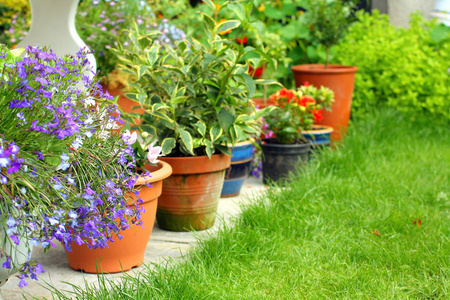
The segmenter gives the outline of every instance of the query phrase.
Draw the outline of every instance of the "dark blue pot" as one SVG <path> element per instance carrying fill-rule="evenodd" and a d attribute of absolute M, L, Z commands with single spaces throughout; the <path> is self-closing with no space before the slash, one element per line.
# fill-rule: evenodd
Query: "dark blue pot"
<path fill-rule="evenodd" d="M 225 179 L 221 194 L 221 197 L 230 197 L 239 195 L 240 191 L 245 180 L 248 176 L 251 166 L 253 154 L 253 144 L 249 141 L 236 144 L 234 147 L 230 147 L 231 153 L 232 151 L 231 166 L 227 170 L 225 175 Z"/>
<path fill-rule="evenodd" d="M 327 146 L 330 144 L 331 140 L 331 133 L 334 131 L 332 127 L 321 125 L 313 125 L 313 129 L 303 132 L 303 134 L 306 139 L 310 140 L 312 143 L 312 148 Z"/>

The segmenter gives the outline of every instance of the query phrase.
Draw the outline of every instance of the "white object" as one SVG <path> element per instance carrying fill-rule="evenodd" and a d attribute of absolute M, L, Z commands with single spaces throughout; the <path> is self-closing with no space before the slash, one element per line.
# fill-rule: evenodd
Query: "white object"
<path fill-rule="evenodd" d="M 436 18 L 442 23 L 448 26 L 450 26 L 450 0 L 436 0 L 435 7 L 435 12 L 431 13 L 431 16 Z"/>
<path fill-rule="evenodd" d="M 449 12 L 450 14 L 450 0 L 436 0 L 435 6 L 435 10 L 439 12 Z"/>
<path fill-rule="evenodd" d="M 26 37 L 18 45 L 18 47 L 25 47 L 29 45 L 49 46 L 56 53 L 58 57 L 62 57 L 68 54 L 75 55 L 82 48 L 86 47 L 86 45 L 78 34 L 75 27 L 75 17 L 79 0 L 29 0 L 32 14 L 32 20 L 31 27 Z M 93 54 L 89 54 L 88 58 L 93 71 L 96 72 L 96 62 Z"/>
<path fill-rule="evenodd" d="M 19 266 L 25 263 L 30 260 L 29 258 L 31 255 L 32 247 L 28 240 L 24 238 L 19 238 L 19 245 L 16 245 L 11 239 L 6 236 L 6 231 L 2 225 L 0 225 L 0 247 L 3 253 L 10 256 L 12 260 L 11 266 Z M 18 270 L 13 267 L 12 269 L 7 269 L 2 267 L 3 263 L 6 261 L 6 257 L 0 257 L 0 288 L 7 282 L 8 278 L 17 272 Z M 0 300 L 2 299 L 1 293 L 0 295 Z"/>
<path fill-rule="evenodd" d="M 410 19 L 410 14 L 419 10 L 427 20 L 430 16 L 434 8 L 435 0 L 387 0 L 388 8 L 388 12 L 391 24 L 397 26 L 408 27 Z"/>

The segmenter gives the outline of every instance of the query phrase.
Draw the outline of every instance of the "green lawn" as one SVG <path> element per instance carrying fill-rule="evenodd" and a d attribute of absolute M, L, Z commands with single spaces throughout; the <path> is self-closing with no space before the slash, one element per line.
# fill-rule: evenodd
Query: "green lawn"
<path fill-rule="evenodd" d="M 202 241 L 186 261 L 165 266 L 154 266 L 138 278 L 125 277 L 119 285 L 104 281 L 101 289 L 81 287 L 77 295 L 79 299 L 323 299 L 421 299 L 450 298 L 450 124 L 427 116 L 417 120 L 389 110 L 372 113 L 367 119 L 355 121 L 342 145 L 322 153 L 284 189 L 269 189 L 266 195 L 245 209 L 233 228 L 225 228 L 214 238 Z"/>

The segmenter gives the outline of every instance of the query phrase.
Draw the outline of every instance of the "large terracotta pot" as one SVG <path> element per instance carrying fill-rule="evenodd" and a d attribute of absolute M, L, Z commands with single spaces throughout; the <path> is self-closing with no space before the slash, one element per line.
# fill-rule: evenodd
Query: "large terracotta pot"
<path fill-rule="evenodd" d="M 348 123 L 350 117 L 352 97 L 354 88 L 355 75 L 357 68 L 353 66 L 329 65 L 326 69 L 323 65 L 317 64 L 312 64 L 308 65 L 297 65 L 292 67 L 297 88 L 305 82 L 308 82 L 317 87 L 324 86 L 329 88 L 334 91 L 335 96 L 335 100 L 332 105 L 331 111 L 323 110 L 323 120 L 317 123 L 320 125 L 325 125 L 333 127 L 335 130 L 330 136 L 335 140 L 340 140 L 343 135 L 345 134 Z"/>
<path fill-rule="evenodd" d="M 207 156 L 187 157 L 162 157 L 160 159 L 170 164 L 173 169 L 173 175 L 164 180 L 164 187 L 158 203 L 157 218 L 158 224 L 160 228 L 173 231 L 195 231 L 207 229 L 213 226 L 215 221 L 217 209 L 224 180 L 225 171 L 230 165 L 231 157 L 223 154 L 214 154 L 210 160 Z"/>
<path fill-rule="evenodd" d="M 143 223 L 143 228 L 139 225 L 134 225 L 122 232 L 123 238 L 119 240 L 117 237 L 113 237 L 114 242 L 108 244 L 109 248 L 99 249 L 90 249 L 84 244 L 82 245 L 72 244 L 72 252 L 66 251 L 70 268 L 77 270 L 82 270 L 87 273 L 95 273 L 99 272 L 110 273 L 125 271 L 142 264 L 144 260 L 145 250 L 149 240 L 154 225 L 158 200 L 162 190 L 163 180 L 171 175 L 172 169 L 170 165 L 164 162 L 159 162 L 157 168 L 146 164 L 146 168 L 151 171 L 151 177 L 140 177 L 134 186 L 139 190 L 139 196 L 144 202 L 142 205 L 145 210 L 141 215 L 141 219 Z M 129 193 L 132 198 L 136 200 L 135 193 Z M 145 183 L 151 183 L 152 187 L 147 187 Z M 134 206 L 134 202 L 128 205 Z"/>

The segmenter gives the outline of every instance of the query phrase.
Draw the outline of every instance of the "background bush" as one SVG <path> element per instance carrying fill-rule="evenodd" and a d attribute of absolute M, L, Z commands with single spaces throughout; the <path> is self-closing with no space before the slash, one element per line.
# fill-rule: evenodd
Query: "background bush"
<path fill-rule="evenodd" d="M 338 63 L 358 66 L 358 71 L 356 76 L 355 89 L 353 100 L 352 114 L 364 114 L 370 106 L 377 106 L 385 104 L 395 107 L 399 110 L 421 112 L 425 110 L 446 117 L 450 117 L 450 86 L 448 70 L 450 66 L 450 41 L 448 33 L 442 25 L 438 25 L 436 21 L 427 22 L 418 14 L 413 14 L 409 29 L 397 28 L 389 24 L 388 16 L 374 11 L 372 15 L 360 12 L 356 15 L 360 22 L 355 22 L 347 35 L 337 48 L 336 59 Z"/>

